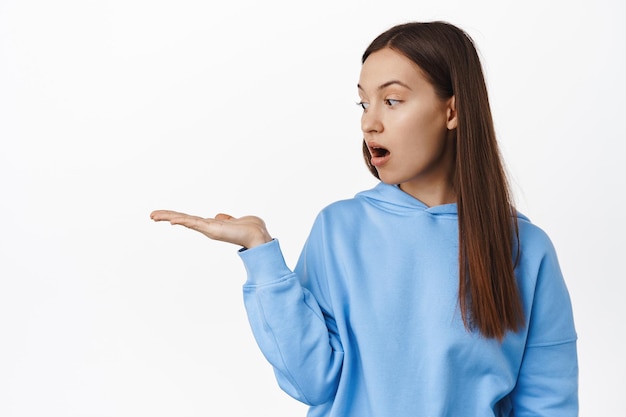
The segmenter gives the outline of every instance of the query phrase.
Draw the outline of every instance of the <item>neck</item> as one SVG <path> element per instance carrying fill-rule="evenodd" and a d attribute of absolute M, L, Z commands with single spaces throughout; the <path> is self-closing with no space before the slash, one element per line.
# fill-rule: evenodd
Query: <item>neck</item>
<path fill-rule="evenodd" d="M 430 207 L 446 204 L 455 203 L 456 201 L 456 194 L 451 184 L 439 185 L 435 185 L 428 187 L 423 187 L 418 189 L 406 184 L 399 184 L 400 189 Z"/>

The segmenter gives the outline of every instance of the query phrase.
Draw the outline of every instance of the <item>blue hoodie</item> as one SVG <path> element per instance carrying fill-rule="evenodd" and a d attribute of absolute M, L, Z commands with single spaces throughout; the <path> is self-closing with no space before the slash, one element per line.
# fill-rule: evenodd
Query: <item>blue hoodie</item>
<path fill-rule="evenodd" d="M 464 326 L 458 304 L 458 219 L 455 203 L 430 208 L 395 186 L 379 183 L 375 188 L 357 194 L 354 198 L 334 203 L 320 211 L 294 271 L 287 268 L 277 240 L 240 252 L 249 277 L 243 288 L 246 309 L 255 338 L 264 355 L 274 368 L 279 386 L 291 396 L 311 406 L 308 417 L 399 417 L 578 416 L 578 373 L 575 330 L 570 300 L 553 247 L 546 233 L 519 214 L 521 256 L 515 271 L 523 302 L 526 326 L 517 333 L 508 332 L 502 342 L 484 337 L 477 331 L 468 331 Z"/>

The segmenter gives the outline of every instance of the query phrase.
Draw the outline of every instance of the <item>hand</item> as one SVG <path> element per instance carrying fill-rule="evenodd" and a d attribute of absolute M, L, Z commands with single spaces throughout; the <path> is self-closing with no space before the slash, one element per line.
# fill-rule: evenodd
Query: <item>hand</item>
<path fill-rule="evenodd" d="M 156 210 L 149 216 L 155 221 L 168 221 L 173 225 L 181 225 L 199 232 L 212 239 L 240 245 L 246 248 L 251 248 L 271 241 L 272 239 L 267 230 L 264 222 L 261 218 L 254 216 L 246 216 L 239 218 L 235 218 L 227 214 L 220 213 L 213 218 L 204 218 L 174 211 L 164 210 Z"/>

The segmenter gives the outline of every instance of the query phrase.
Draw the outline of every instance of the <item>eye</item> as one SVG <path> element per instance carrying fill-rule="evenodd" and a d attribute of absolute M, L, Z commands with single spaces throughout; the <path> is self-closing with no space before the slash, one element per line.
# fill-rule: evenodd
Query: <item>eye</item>
<path fill-rule="evenodd" d="M 400 103 L 401 102 L 400 100 L 390 99 L 385 99 L 384 101 L 386 105 L 392 107 Z"/>
<path fill-rule="evenodd" d="M 362 101 L 355 103 L 362 108 L 364 110 L 365 110 L 369 107 L 369 103 Z"/>

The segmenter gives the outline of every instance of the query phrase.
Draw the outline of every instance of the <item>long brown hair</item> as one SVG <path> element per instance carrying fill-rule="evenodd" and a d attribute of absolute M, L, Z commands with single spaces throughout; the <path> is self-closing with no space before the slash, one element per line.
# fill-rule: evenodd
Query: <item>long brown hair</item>
<path fill-rule="evenodd" d="M 479 57 L 472 40 L 464 31 L 447 22 L 414 22 L 394 26 L 380 35 L 371 43 L 362 56 L 363 64 L 369 55 L 383 48 L 390 48 L 404 55 L 418 65 L 434 87 L 439 97 L 445 99 L 455 96 L 458 121 L 456 131 L 456 153 L 453 180 L 457 201 L 459 233 L 459 304 L 465 328 L 478 330 L 486 337 L 502 340 L 507 331 L 518 331 L 524 324 L 524 314 L 514 271 L 519 254 L 519 240 L 517 220 L 497 142 L 486 87 Z M 363 155 L 371 173 L 378 178 L 378 173 L 370 163 L 369 151 L 364 143 Z"/>

